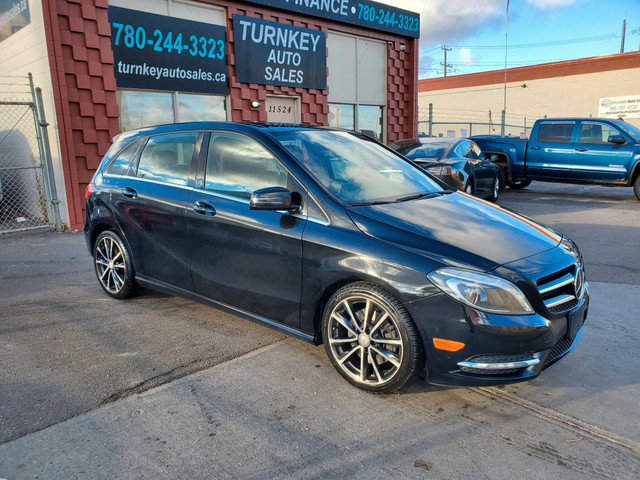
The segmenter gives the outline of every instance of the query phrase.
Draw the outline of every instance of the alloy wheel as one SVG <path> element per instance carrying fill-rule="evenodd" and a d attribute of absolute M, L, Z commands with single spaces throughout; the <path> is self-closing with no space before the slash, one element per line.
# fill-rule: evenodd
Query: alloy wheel
<path fill-rule="evenodd" d="M 117 295 L 123 290 L 127 276 L 127 266 L 123 249 L 117 240 L 112 235 L 105 235 L 98 239 L 95 249 L 95 265 L 98 278 L 105 290 L 112 295 Z"/>
<path fill-rule="evenodd" d="M 404 352 L 404 347 L 397 322 L 392 313 L 378 301 L 367 296 L 349 296 L 340 301 L 333 309 L 330 314 L 327 339 L 330 351 L 340 369 L 357 384 L 369 386 L 377 386 L 390 382 L 398 372 L 402 364 Z"/>

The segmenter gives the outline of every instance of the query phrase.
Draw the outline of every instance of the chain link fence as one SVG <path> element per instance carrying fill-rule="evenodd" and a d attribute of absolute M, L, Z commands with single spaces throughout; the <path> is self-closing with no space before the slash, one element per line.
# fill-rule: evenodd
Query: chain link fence
<path fill-rule="evenodd" d="M 437 137 L 449 137 L 464 138 L 476 135 L 515 136 L 525 138 L 529 137 L 534 121 L 527 122 L 527 116 L 515 114 L 505 115 L 505 111 L 495 112 L 489 110 L 485 112 L 475 111 L 460 111 L 434 108 L 433 104 L 429 104 L 429 109 L 421 109 L 418 124 L 418 132 Z"/>
<path fill-rule="evenodd" d="M 30 78 L 23 80 L 31 92 L 31 101 L 0 100 L 0 233 L 52 227 L 57 223 L 52 208 L 49 179 L 51 174 L 46 167 L 42 134 L 45 122 L 39 121 L 36 103 L 36 94 Z"/>

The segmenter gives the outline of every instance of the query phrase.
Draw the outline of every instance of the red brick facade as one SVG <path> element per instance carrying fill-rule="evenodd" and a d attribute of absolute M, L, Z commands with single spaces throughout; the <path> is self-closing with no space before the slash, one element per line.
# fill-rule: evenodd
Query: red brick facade
<path fill-rule="evenodd" d="M 108 0 L 43 0 L 44 21 L 51 67 L 56 112 L 71 228 L 81 229 L 84 221 L 84 191 L 113 137 L 119 133 L 119 112 L 116 99 L 116 91 L 108 16 Z M 330 29 L 344 33 L 386 41 L 388 46 L 387 142 L 415 136 L 417 131 L 417 80 L 418 40 L 333 22 L 231 0 L 207 0 L 203 2 L 227 8 L 227 29 L 230 94 L 232 104 L 228 106 L 233 121 L 267 121 L 267 114 L 263 104 L 268 94 L 300 96 L 301 102 L 301 120 L 303 124 L 328 125 L 328 90 L 320 90 L 238 83 L 235 78 L 235 59 L 232 18 L 233 13 L 321 31 L 328 33 Z M 252 109 L 250 104 L 254 99 L 263 103 L 259 109 Z"/>
<path fill-rule="evenodd" d="M 110 44 L 110 27 L 107 14 L 108 0 L 43 0 L 46 33 L 51 70 L 63 168 L 71 229 L 81 229 L 84 222 L 84 191 L 103 156 L 109 148 L 112 138 L 119 133 L 119 112 L 116 100 L 116 85 L 113 69 L 113 57 Z"/>

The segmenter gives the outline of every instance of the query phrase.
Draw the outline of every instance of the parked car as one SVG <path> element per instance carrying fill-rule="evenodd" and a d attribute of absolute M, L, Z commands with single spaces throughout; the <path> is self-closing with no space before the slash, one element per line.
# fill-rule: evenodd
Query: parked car
<path fill-rule="evenodd" d="M 420 137 L 416 139 L 402 140 L 392 143 L 390 147 L 411 160 L 427 171 L 451 186 L 472 195 L 496 201 L 500 191 L 500 171 L 499 167 L 486 159 L 479 148 L 474 142 L 467 139 L 459 139 L 444 137 Z"/>
<path fill-rule="evenodd" d="M 533 180 L 572 183 L 588 183 L 612 186 L 622 186 L 633 187 L 636 196 L 640 201 L 640 129 L 621 120 L 600 118 L 561 118 L 557 119 L 540 119 L 535 122 L 529 140 L 514 137 L 474 136 L 472 138 L 487 156 L 493 158 L 500 166 L 507 176 L 507 183 L 512 189 L 523 189 Z"/>
<path fill-rule="evenodd" d="M 154 127 L 121 134 L 112 144 L 86 190 L 86 220 L 84 231 L 99 283 L 107 294 L 120 300 L 133 295 L 136 284 L 209 304 L 316 344 L 322 343 L 336 370 L 352 384 L 369 391 L 391 391 L 402 387 L 423 368 L 428 381 L 441 384 L 474 385 L 503 384 L 531 379 L 575 348 L 588 311 L 589 295 L 581 254 L 571 239 L 515 213 L 456 192 L 392 150 L 358 133 L 313 127 L 207 122 Z"/>

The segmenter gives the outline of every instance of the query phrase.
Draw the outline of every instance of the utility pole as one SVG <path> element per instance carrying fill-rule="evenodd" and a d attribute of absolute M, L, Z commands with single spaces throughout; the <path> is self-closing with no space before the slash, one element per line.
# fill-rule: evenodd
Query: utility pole
<path fill-rule="evenodd" d="M 452 49 L 445 46 L 441 46 L 441 47 L 444 52 L 444 63 L 441 62 L 441 66 L 442 64 L 444 68 L 444 77 L 448 76 L 447 75 L 447 70 L 448 66 L 450 69 L 452 66 L 452 65 L 447 63 L 447 51 L 451 51 Z"/>
<path fill-rule="evenodd" d="M 623 20 L 622 31 L 621 42 L 620 53 L 624 53 L 625 42 L 626 26 L 626 19 Z"/>

